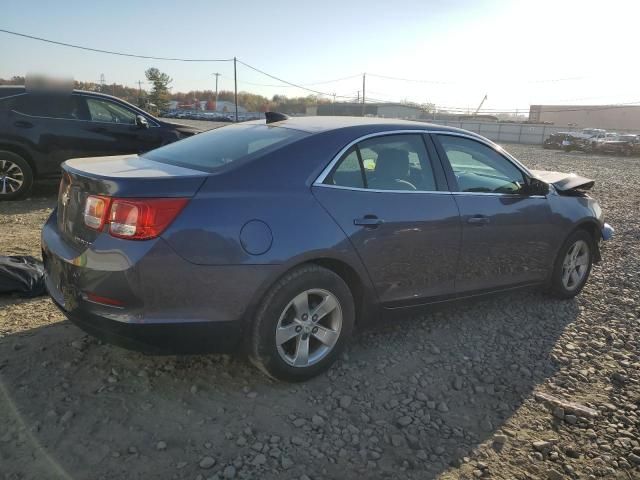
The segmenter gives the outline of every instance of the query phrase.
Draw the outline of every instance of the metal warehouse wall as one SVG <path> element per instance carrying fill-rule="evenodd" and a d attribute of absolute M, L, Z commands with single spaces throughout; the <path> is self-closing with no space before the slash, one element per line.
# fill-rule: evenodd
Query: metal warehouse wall
<path fill-rule="evenodd" d="M 583 106 L 549 105 L 531 105 L 529 120 L 540 122 L 552 122 L 556 125 L 560 125 L 575 124 L 582 127 L 601 128 L 611 130 L 624 130 L 635 129 L 640 130 L 640 106 L 636 105 L 623 106 L 618 105 Z"/>
<path fill-rule="evenodd" d="M 465 129 L 479 134 L 497 143 L 518 143 L 536 145 L 542 144 L 544 139 L 550 135 L 557 132 L 580 132 L 581 128 L 566 127 L 551 125 L 540 125 L 486 122 L 462 121 L 449 121 L 429 120 L 428 123 L 450 126 Z"/>

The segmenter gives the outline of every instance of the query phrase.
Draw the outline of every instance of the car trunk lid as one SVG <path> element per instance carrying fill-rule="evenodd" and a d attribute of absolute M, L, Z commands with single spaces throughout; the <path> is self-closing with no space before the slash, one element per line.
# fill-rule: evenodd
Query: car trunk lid
<path fill-rule="evenodd" d="M 84 209 L 87 196 L 94 195 L 123 198 L 190 198 L 197 192 L 207 176 L 205 172 L 163 163 L 133 155 L 74 159 L 62 163 L 63 177 L 61 181 L 58 199 L 57 219 L 60 232 L 69 243 L 77 247 L 87 246 L 93 242 L 100 232 L 87 227 L 84 222 Z"/>

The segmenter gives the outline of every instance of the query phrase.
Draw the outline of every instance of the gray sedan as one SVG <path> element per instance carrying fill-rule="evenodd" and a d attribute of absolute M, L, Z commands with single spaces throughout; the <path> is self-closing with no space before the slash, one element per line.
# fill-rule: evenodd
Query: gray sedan
<path fill-rule="evenodd" d="M 582 290 L 594 262 L 600 261 L 600 243 L 612 234 L 596 201 L 586 193 L 594 181 L 574 175 L 529 170 L 494 143 L 468 131 L 416 122 L 340 117 L 289 118 L 269 113 L 266 120 L 222 127 L 142 154 L 65 161 L 58 205 L 42 230 L 42 241 L 48 290 L 54 302 L 82 329 L 111 342 L 151 352 L 242 351 L 266 374 L 289 381 L 305 380 L 327 369 L 340 354 L 354 328 L 386 312 L 537 284 L 560 298 L 571 298 Z"/>

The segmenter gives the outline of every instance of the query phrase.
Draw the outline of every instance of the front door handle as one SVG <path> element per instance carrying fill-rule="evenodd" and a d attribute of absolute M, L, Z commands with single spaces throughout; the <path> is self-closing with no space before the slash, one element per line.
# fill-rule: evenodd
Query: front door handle
<path fill-rule="evenodd" d="M 468 217 L 467 223 L 478 226 L 486 225 L 490 222 L 490 218 L 488 216 L 482 215 L 475 215 L 469 218 Z"/>
<path fill-rule="evenodd" d="M 363 226 L 370 228 L 376 228 L 385 222 L 374 215 L 366 215 L 362 218 L 358 218 L 354 219 L 354 225 Z"/>

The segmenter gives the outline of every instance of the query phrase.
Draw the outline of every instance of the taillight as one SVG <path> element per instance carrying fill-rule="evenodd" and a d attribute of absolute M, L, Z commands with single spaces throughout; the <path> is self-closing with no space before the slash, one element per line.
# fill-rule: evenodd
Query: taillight
<path fill-rule="evenodd" d="M 114 199 L 109 218 L 109 232 L 116 237 L 140 240 L 154 238 L 161 234 L 187 204 L 188 199 L 180 198 L 173 199 Z"/>
<path fill-rule="evenodd" d="M 166 229 L 188 202 L 186 198 L 121 199 L 98 196 L 89 196 L 86 201 L 84 217 L 85 225 L 96 230 L 100 230 L 108 224 L 109 232 L 114 237 L 138 240 L 144 240 L 157 237 Z"/>
<path fill-rule="evenodd" d="M 97 196 L 89 196 L 86 201 L 84 211 L 84 224 L 90 228 L 97 230 L 101 230 L 105 223 L 109 209 L 109 205 L 111 200 L 109 197 Z"/>

